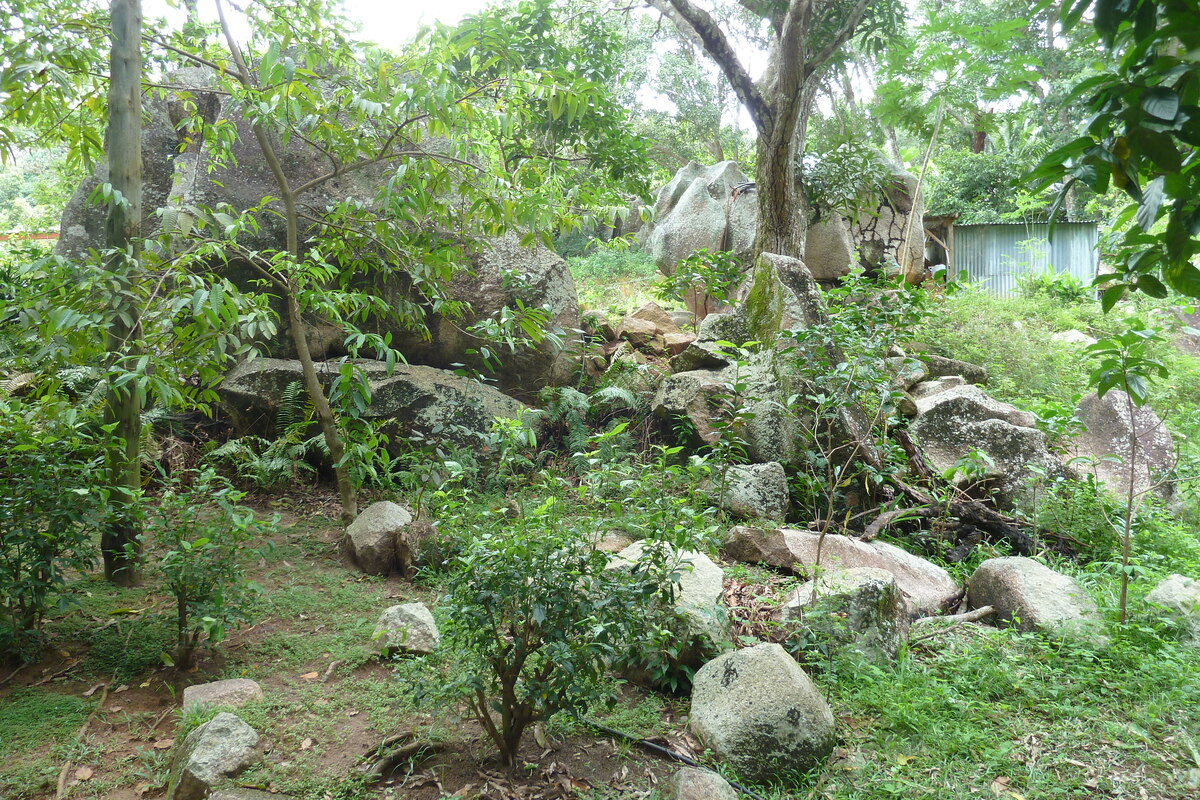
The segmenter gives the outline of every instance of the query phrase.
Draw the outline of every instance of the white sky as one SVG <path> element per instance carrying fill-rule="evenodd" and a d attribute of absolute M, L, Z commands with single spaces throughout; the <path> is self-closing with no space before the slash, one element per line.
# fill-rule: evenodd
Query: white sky
<path fill-rule="evenodd" d="M 482 9 L 488 4 L 486 0 L 343 0 L 349 16 L 363 24 L 362 37 L 392 49 L 412 37 L 421 25 L 438 21 L 448 24 L 455 24 L 465 15 Z"/>
<path fill-rule="evenodd" d="M 412 38 L 422 25 L 438 21 L 447 24 L 454 24 L 467 14 L 481 10 L 489 4 L 489 0 L 343 0 L 343 4 L 350 18 L 362 24 L 361 38 L 392 49 Z M 182 12 L 170 6 L 181 6 L 180 0 L 145 0 L 144 12 L 147 17 L 164 17 L 183 20 Z M 216 15 L 211 0 L 200 0 L 198 7 L 202 19 L 215 19 Z M 237 34 L 236 12 L 230 20 Z M 241 0 L 248 3 L 254 0 Z"/>

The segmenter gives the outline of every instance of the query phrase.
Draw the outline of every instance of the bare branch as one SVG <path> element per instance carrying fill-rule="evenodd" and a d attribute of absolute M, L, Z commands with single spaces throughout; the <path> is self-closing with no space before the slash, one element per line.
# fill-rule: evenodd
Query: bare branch
<path fill-rule="evenodd" d="M 707 11 L 692 4 L 689 0 L 647 0 L 648 4 L 670 18 L 685 37 L 697 39 L 702 47 L 716 63 L 730 82 L 732 88 L 751 116 L 760 132 L 770 128 L 774 120 L 772 109 L 742 64 L 728 39 L 718 24 Z"/>

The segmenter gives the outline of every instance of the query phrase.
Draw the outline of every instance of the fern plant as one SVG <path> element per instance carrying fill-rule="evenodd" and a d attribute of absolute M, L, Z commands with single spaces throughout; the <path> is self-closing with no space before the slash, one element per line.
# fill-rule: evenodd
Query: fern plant
<path fill-rule="evenodd" d="M 326 448 L 322 435 L 309 435 L 312 422 L 312 404 L 300 381 L 293 381 L 287 385 L 281 395 L 275 421 L 277 437 L 271 440 L 256 436 L 246 436 L 229 440 L 209 453 L 209 459 L 233 468 L 239 479 L 247 480 L 260 489 L 274 488 L 297 480 L 302 475 L 311 475 L 316 472 L 309 459 L 325 454 Z"/>
<path fill-rule="evenodd" d="M 647 410 L 645 401 L 627 388 L 616 386 L 606 386 L 589 395 L 570 387 L 548 387 L 539 394 L 543 405 L 541 413 L 546 424 L 546 437 L 548 442 L 560 442 L 574 471 L 578 473 L 587 469 L 590 456 L 594 456 L 594 432 L 618 414 L 624 412 L 643 416 Z"/>

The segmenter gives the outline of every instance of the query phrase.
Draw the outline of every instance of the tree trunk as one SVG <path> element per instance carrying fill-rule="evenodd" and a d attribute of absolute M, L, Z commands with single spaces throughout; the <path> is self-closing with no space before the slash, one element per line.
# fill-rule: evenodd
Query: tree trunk
<path fill-rule="evenodd" d="M 758 139 L 757 170 L 757 195 L 759 207 L 758 226 L 754 249 L 755 255 L 765 252 L 803 259 L 807 220 L 803 214 L 795 213 L 798 208 L 793 152 L 793 125 L 775 125 L 768 131 L 760 131 Z"/>
<path fill-rule="evenodd" d="M 357 517 L 357 494 L 345 458 L 345 446 L 338 429 L 336 417 L 320 382 L 306 337 L 302 312 L 294 283 L 287 274 L 275 277 L 274 284 L 284 293 L 290 332 L 302 369 L 303 382 L 312 402 L 333 466 L 342 506 L 341 520 L 348 525 Z M 298 198 L 285 172 L 277 151 L 264 124 L 257 122 L 251 126 L 257 143 L 280 191 L 286 225 L 286 248 L 294 263 L 299 264 L 301 259 L 298 232 Z M 238 80 L 248 88 L 254 85 L 252 75 L 234 38 L 225 16 L 223 4 L 217 0 L 217 8 L 220 24 L 232 58 L 238 70 Z"/>
<path fill-rule="evenodd" d="M 113 37 L 110 66 L 109 122 L 107 140 L 110 180 L 114 192 L 119 192 L 123 200 L 110 203 L 106 226 L 106 244 L 111 252 L 107 266 L 117 288 L 113 319 L 106 334 L 111 378 L 103 421 L 114 428 L 106 459 L 109 485 L 111 489 L 110 511 L 101 540 L 105 579 L 126 587 L 137 582 L 141 547 L 136 497 L 141 487 L 140 445 L 141 435 L 141 396 L 135 385 L 114 386 L 115 371 L 138 354 L 136 343 L 141 334 L 138 303 L 130 295 L 139 261 L 142 200 L 141 111 L 141 38 L 142 16 L 140 0 L 113 0 L 111 9 Z"/>
<path fill-rule="evenodd" d="M 342 509 L 342 522 L 348 525 L 358 516 L 357 496 L 345 457 L 345 448 L 338 429 L 336 419 L 322 387 L 307 341 L 301 310 L 294 290 L 289 288 L 286 292 L 289 331 L 301 365 L 303 382 L 312 402 L 333 466 Z M 294 207 L 289 223 L 289 229 L 295 224 Z"/>
<path fill-rule="evenodd" d="M 972 138 L 972 144 L 971 149 L 974 154 L 980 154 L 984 152 L 987 139 L 987 132 L 983 130 L 974 130 Z"/>

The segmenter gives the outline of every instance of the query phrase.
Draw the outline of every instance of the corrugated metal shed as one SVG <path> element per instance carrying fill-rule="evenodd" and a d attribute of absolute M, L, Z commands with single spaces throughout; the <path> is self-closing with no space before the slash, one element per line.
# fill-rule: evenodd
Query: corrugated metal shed
<path fill-rule="evenodd" d="M 1068 272 L 1085 285 L 1089 285 L 1096 273 L 1098 262 L 1097 242 L 1098 232 L 1096 223 L 1091 222 L 1057 223 L 1053 242 L 1048 240 L 1049 226 L 1045 223 L 979 224 L 954 224 L 951 270 L 956 274 L 966 271 L 971 282 L 997 294 L 1007 295 L 1016 292 L 1016 279 L 1021 274 L 1043 272 L 1051 267 L 1057 272 Z"/>

